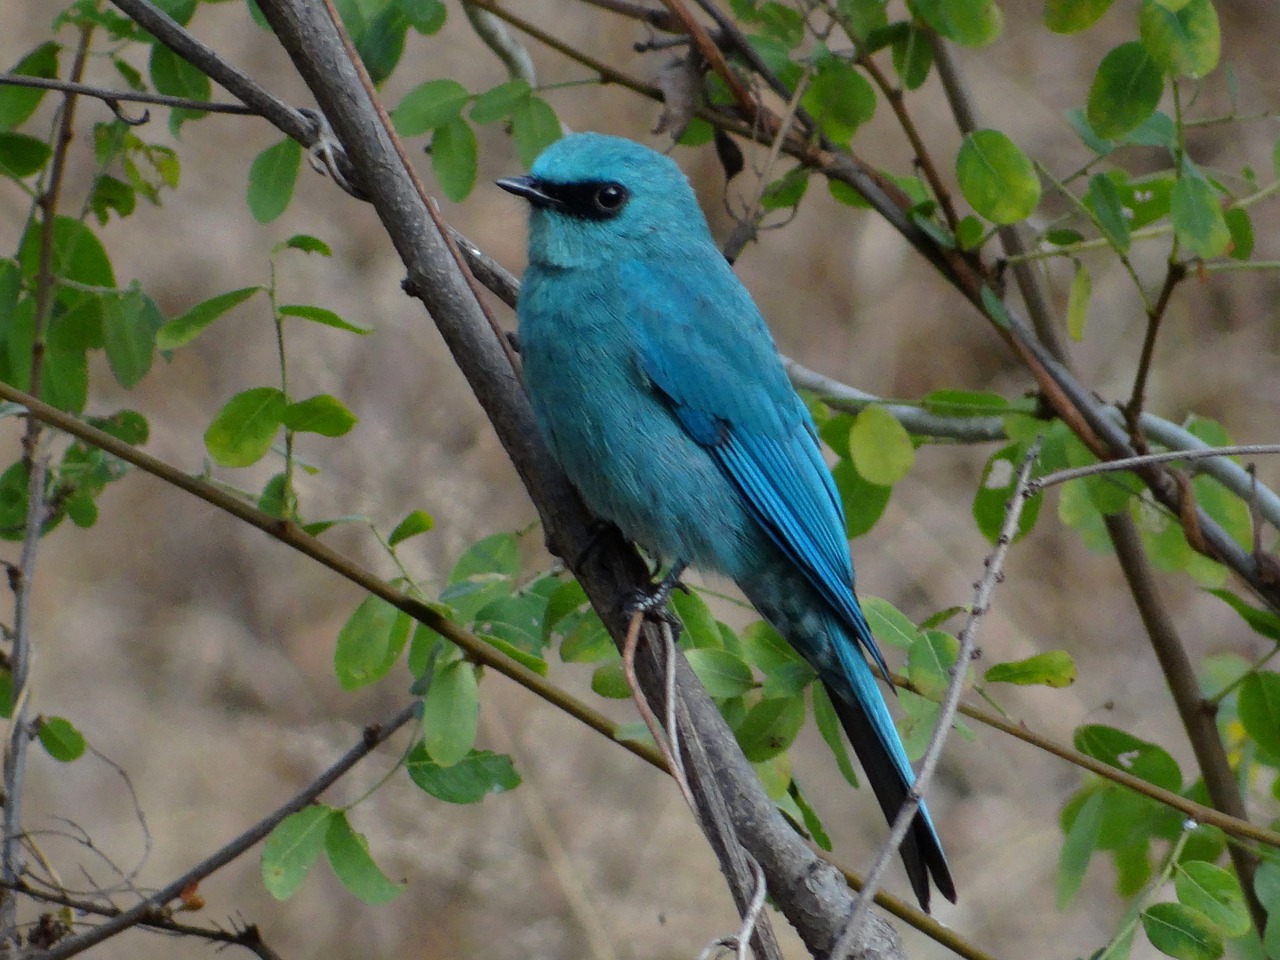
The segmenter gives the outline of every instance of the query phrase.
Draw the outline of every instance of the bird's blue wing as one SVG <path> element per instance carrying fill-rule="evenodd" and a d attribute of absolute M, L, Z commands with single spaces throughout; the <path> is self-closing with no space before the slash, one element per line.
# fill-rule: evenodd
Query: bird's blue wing
<path fill-rule="evenodd" d="M 682 278 L 683 269 L 655 270 L 651 263 L 624 273 L 624 281 L 651 286 L 656 295 L 644 298 L 634 325 L 639 366 L 688 434 L 710 452 L 774 542 L 803 573 L 847 625 L 887 680 L 888 671 L 853 591 L 854 574 L 844 530 L 843 508 L 807 410 L 787 379 L 768 330 L 750 298 L 718 255 L 719 269 L 699 271 L 702 284 L 695 292 Z"/>

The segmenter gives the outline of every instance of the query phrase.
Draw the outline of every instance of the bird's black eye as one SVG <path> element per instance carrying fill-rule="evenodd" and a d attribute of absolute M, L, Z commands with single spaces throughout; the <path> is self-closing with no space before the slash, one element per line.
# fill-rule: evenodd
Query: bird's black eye
<path fill-rule="evenodd" d="M 617 213 L 627 201 L 629 194 L 625 187 L 616 183 L 605 183 L 596 190 L 593 199 L 594 204 L 601 214 L 609 215 Z"/>

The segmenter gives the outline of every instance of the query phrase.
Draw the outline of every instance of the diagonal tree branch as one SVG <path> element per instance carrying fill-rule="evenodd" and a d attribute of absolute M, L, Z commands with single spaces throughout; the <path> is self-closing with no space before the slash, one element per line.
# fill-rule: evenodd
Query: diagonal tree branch
<path fill-rule="evenodd" d="M 591 520 L 542 445 L 514 371 L 436 229 L 407 172 L 402 167 L 325 10 L 294 0 L 271 0 L 260 5 L 311 90 L 356 170 L 378 172 L 360 181 L 408 270 L 407 288 L 424 303 L 489 418 L 538 508 L 553 551 L 564 557 L 587 559 L 574 570 L 616 640 L 626 635 L 620 612 L 623 598 L 647 581 L 647 570 L 636 553 L 616 539 L 593 535 Z M 769 802 L 726 725 L 684 661 L 677 658 L 676 691 L 690 724 L 681 739 L 696 737 L 706 748 L 712 767 L 703 772 L 702 782 L 723 784 L 737 838 L 763 869 L 774 897 L 812 951 L 828 949 L 852 900 L 840 874 L 815 856 Z M 648 652 L 659 645 L 645 642 L 637 665 L 650 702 L 664 703 L 661 664 Z M 886 923 L 878 921 L 873 956 L 893 956 L 896 937 Z"/>

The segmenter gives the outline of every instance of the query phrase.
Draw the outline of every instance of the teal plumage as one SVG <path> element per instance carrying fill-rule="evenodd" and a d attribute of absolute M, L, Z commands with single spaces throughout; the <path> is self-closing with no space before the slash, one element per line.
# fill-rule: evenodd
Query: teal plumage
<path fill-rule="evenodd" d="M 819 673 L 887 818 L 892 820 L 915 779 L 868 659 L 887 677 L 887 670 L 857 601 L 840 497 L 823 460 L 814 424 L 786 375 L 760 311 L 717 249 L 687 180 L 671 159 L 625 139 L 582 133 L 560 140 L 538 157 L 529 176 L 499 181 L 500 186 L 531 201 L 529 260 L 517 306 L 524 375 L 536 419 L 553 454 L 592 510 L 659 558 L 724 574 L 735 581 L 758 610 Z M 933 823 L 923 804 L 901 851 L 917 899 L 928 910 L 930 874 L 943 895 L 955 900 L 954 884 Z"/>

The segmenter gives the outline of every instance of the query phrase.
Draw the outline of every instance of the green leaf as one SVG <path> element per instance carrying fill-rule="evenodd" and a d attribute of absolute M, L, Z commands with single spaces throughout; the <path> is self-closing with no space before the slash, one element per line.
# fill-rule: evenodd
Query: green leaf
<path fill-rule="evenodd" d="M 1250 605 L 1229 590 L 1222 588 L 1207 591 L 1225 602 L 1242 617 L 1251 630 L 1271 640 L 1280 641 L 1280 616 L 1263 608 Z"/>
<path fill-rule="evenodd" d="M 709 648 L 697 648 L 686 651 L 686 657 L 694 672 L 712 697 L 725 698 L 739 696 L 754 688 L 756 684 L 750 668 L 741 658 L 726 650 Z"/>
<path fill-rule="evenodd" d="M 1040 182 L 1033 165 L 1024 152 L 1005 135 L 999 131 L 987 129 L 973 132 L 965 137 L 956 160 L 957 177 L 962 193 L 977 213 L 996 223 L 1009 224 L 1025 219 L 1035 210 L 1041 195 Z"/>
<path fill-rule="evenodd" d="M 1231 243 L 1227 252 L 1234 259 L 1242 261 L 1250 259 L 1255 245 L 1255 238 L 1252 222 L 1246 210 L 1241 207 L 1232 207 L 1225 210 L 1223 215 L 1231 238 Z"/>
<path fill-rule="evenodd" d="M 1097 846 L 1102 817 L 1104 795 L 1094 790 L 1077 813 L 1064 839 L 1057 872 L 1057 909 L 1061 912 L 1069 906 L 1081 886 L 1087 867 Z"/>
<path fill-rule="evenodd" d="M 847 143 L 860 125 L 870 120 L 875 112 L 877 100 L 875 92 L 866 78 L 844 59 L 827 57 L 821 60 L 801 101 L 803 107 L 813 115 L 829 138 L 837 143 Z M 927 40 L 922 43 L 927 48 Z"/>
<path fill-rule="evenodd" d="M 134 187 L 108 174 L 102 173 L 96 179 L 91 193 L 88 199 L 88 205 L 100 224 L 107 224 L 112 210 L 121 218 L 131 215 L 136 208 L 137 192 Z"/>
<path fill-rule="evenodd" d="M 1004 522 L 1008 503 L 1014 492 L 1025 449 L 1020 444 L 1011 444 L 994 453 L 985 467 L 982 480 L 974 499 L 973 513 L 979 529 L 992 543 L 996 542 Z M 1043 495 L 1037 494 L 1028 500 L 1024 505 L 1014 537 L 1015 542 L 1025 536 L 1034 525 L 1043 501 Z"/>
<path fill-rule="evenodd" d="M 1069 294 L 1067 309 L 1067 328 L 1072 339 L 1078 342 L 1082 341 L 1087 320 L 1089 303 L 1092 292 L 1092 284 L 1089 272 L 1082 262 L 1077 261 Z"/>
<path fill-rule="evenodd" d="M 957 223 L 955 234 L 956 241 L 962 250 L 976 250 L 985 237 L 986 230 L 982 222 L 977 216 L 967 215 Z"/>
<path fill-rule="evenodd" d="M 110 260 L 100 241 L 90 228 L 81 221 L 58 214 L 53 223 L 53 255 L 50 269 L 54 276 L 88 286 L 114 288 L 116 283 Z M 31 278 L 37 274 L 40 261 L 41 225 L 34 221 L 24 234 L 19 250 L 18 259 L 24 276 Z M 64 291 L 63 296 L 80 296 L 79 291 Z"/>
<path fill-rule="evenodd" d="M 0 131 L 12 130 L 24 123 L 34 112 L 48 91 L 40 89 L 14 86 L 1 86 L 0 91 Z M 23 76 L 53 79 L 58 78 L 58 55 L 61 49 L 60 44 L 50 41 L 40 45 L 22 58 L 9 72 Z"/>
<path fill-rule="evenodd" d="M 257 286 L 243 288 L 218 295 L 200 303 L 183 314 L 163 324 L 156 333 L 156 347 L 163 351 L 173 350 L 190 342 L 221 316 L 248 299 L 264 288 Z"/>
<path fill-rule="evenodd" d="M 466 660 L 455 660 L 445 665 L 433 678 L 424 701 L 422 721 L 424 734 L 423 745 L 428 755 L 442 767 L 450 767 L 466 758 L 471 752 L 477 731 L 479 710 L 478 689 L 475 668 Z"/>
<path fill-rule="evenodd" d="M 1141 914 L 1143 928 L 1153 946 L 1167 955 L 1183 960 L 1216 960 L 1224 953 L 1224 946 L 1213 924 L 1202 914 L 1179 903 L 1164 902 L 1155 904 Z"/>
<path fill-rule="evenodd" d="M 908 677 L 918 693 L 931 700 L 942 700 L 950 680 L 950 671 L 955 664 L 959 648 L 956 638 L 940 630 L 927 630 L 921 632 L 910 648 L 908 655 Z"/>
<path fill-rule="evenodd" d="M 1154 176 L 1131 181 L 1122 180 L 1116 184 L 1129 231 L 1139 229 L 1168 215 L 1171 209 L 1172 195 L 1175 179 L 1168 176 Z"/>
<path fill-rule="evenodd" d="M 849 784 L 855 788 L 859 785 L 858 778 L 847 753 L 841 733 L 841 725 L 827 689 L 823 683 L 813 684 L 813 712 L 816 725 L 823 739 L 835 758 L 839 771 Z"/>
<path fill-rule="evenodd" d="M 1099 137 L 1114 139 L 1134 129 L 1154 112 L 1163 91 L 1164 81 L 1161 69 L 1141 43 L 1134 41 L 1115 47 L 1101 61 L 1090 90 L 1087 103 L 1087 119 Z"/>
<path fill-rule="evenodd" d="M 1144 741 L 1126 732 L 1100 724 L 1083 725 L 1075 731 L 1074 740 L 1076 749 L 1108 764 L 1168 790 L 1179 792 L 1182 787 L 1182 775 L 1177 763 L 1167 752 L 1157 745 Z"/>
<path fill-rule="evenodd" d="M 280 216 L 288 206 L 292 198 L 301 164 L 302 149 L 300 144 L 290 138 L 286 138 L 258 154 L 250 167 L 247 192 L 247 201 L 251 214 L 258 223 L 266 224 Z"/>
<path fill-rule="evenodd" d="M 906 90 L 914 90 L 923 85 L 933 65 L 933 51 L 927 32 L 911 24 L 893 39 L 891 52 L 893 64 Z"/>
<path fill-rule="evenodd" d="M 921 634 L 915 624 L 888 601 L 874 596 L 865 596 L 861 603 L 864 615 L 875 639 L 880 643 L 908 650 Z"/>
<path fill-rule="evenodd" d="M 1269 753 L 1280 757 L 1280 674 L 1272 671 L 1261 671 L 1247 677 L 1240 686 L 1237 707 L 1239 718 L 1247 734 Z"/>
<path fill-rule="evenodd" d="M 593 671 L 591 681 L 591 690 L 599 696 L 609 699 L 628 699 L 631 695 L 631 691 L 626 679 L 621 659 L 613 662 L 602 664 Z"/>
<path fill-rule="evenodd" d="M 476 180 L 478 147 L 472 127 L 463 118 L 459 117 L 436 129 L 431 146 L 432 165 L 441 189 L 446 197 L 455 202 L 460 202 L 468 196 Z"/>
<path fill-rule="evenodd" d="M 462 110 L 471 97 L 466 88 L 456 81 L 449 79 L 438 79 L 421 84 L 409 92 L 390 115 L 397 132 L 403 137 L 414 137 L 446 125 L 459 118 Z"/>
<path fill-rule="evenodd" d="M 87 401 L 88 383 L 87 359 L 84 351 L 49 349 L 45 353 L 43 396 L 48 403 L 65 411 L 77 413 L 83 410 Z"/>
<path fill-rule="evenodd" d="M 442 0 L 417 0 L 417 2 L 403 5 L 402 9 L 410 24 L 414 30 L 423 35 L 432 35 L 438 32 L 445 24 L 447 17 L 447 9 Z"/>
<path fill-rule="evenodd" d="M 1178 179 L 1172 190 L 1171 212 L 1176 238 L 1190 253 L 1205 259 L 1223 255 L 1232 239 L 1217 194 L 1207 181 L 1197 176 L 1185 176 Z"/>
<path fill-rule="evenodd" d="M 832 475 L 844 505 L 846 536 L 851 539 L 864 535 L 872 529 L 883 514 L 892 493 L 892 487 L 871 483 L 858 472 L 851 460 L 842 458 L 833 469 Z"/>
<path fill-rule="evenodd" d="M 296 234 L 281 242 L 276 249 L 295 249 L 305 253 L 318 253 L 327 257 L 332 257 L 332 250 L 328 244 L 322 240 L 313 236 L 304 234 Z"/>
<path fill-rule="evenodd" d="M 516 78 L 482 93 L 476 97 L 470 111 L 470 117 L 473 122 L 479 124 L 491 123 L 508 118 L 516 104 L 532 95 L 532 89 L 527 81 L 522 78 Z"/>
<path fill-rule="evenodd" d="M 400 895 L 404 889 L 404 884 L 394 883 L 387 878 L 370 856 L 366 836 L 352 830 L 344 812 L 334 811 L 331 816 L 325 842 L 325 848 L 332 870 L 349 892 L 365 903 L 372 905 L 386 903 Z"/>
<path fill-rule="evenodd" d="M 464 759 L 448 767 L 442 767 L 428 755 L 422 744 L 417 744 L 410 752 L 406 760 L 406 770 L 415 784 L 436 798 L 454 804 L 476 804 L 490 794 L 498 794 L 520 786 L 521 778 L 515 770 L 510 757 L 486 751 L 471 750 Z"/>
<path fill-rule="evenodd" d="M 779 755 L 791 745 L 803 724 L 805 716 L 805 702 L 802 696 L 762 700 L 750 709 L 746 717 L 736 729 L 735 734 L 746 758 L 753 763 L 762 763 Z"/>
<path fill-rule="evenodd" d="M 1097 218 L 1102 232 L 1121 254 L 1128 251 L 1130 244 L 1130 231 L 1119 191 L 1114 182 L 1106 174 L 1098 174 L 1090 179 L 1084 202 Z"/>
<path fill-rule="evenodd" d="M 427 512 L 419 509 L 411 512 L 397 525 L 390 535 L 388 543 L 393 547 L 410 538 L 429 531 L 434 527 L 434 518 Z"/>
<path fill-rule="evenodd" d="M 281 415 L 281 421 L 285 427 L 296 432 L 310 432 L 329 437 L 344 436 L 359 420 L 339 399 L 327 394 L 321 394 L 288 405 Z"/>
<path fill-rule="evenodd" d="M 943 37 L 968 46 L 980 46 L 991 42 L 999 36 L 1003 23 L 1001 12 L 994 0 L 911 0 L 909 6 Z"/>
<path fill-rule="evenodd" d="M 59 716 L 44 717 L 38 727 L 38 737 L 46 752 L 53 758 L 64 763 L 76 760 L 85 752 L 86 742 L 82 733 L 68 720 Z"/>
<path fill-rule="evenodd" d="M 1105 14 L 1112 4 L 1114 0 L 1046 0 L 1044 18 L 1045 24 L 1051 31 L 1061 34 L 1072 34 L 1085 30 L 1091 26 Z"/>
<path fill-rule="evenodd" d="M 684 641 L 696 648 L 723 648 L 723 640 L 716 620 L 705 601 L 696 591 L 677 590 L 672 592 L 669 603 L 680 619 L 684 627 Z"/>
<path fill-rule="evenodd" d="M 247 467 L 259 461 L 268 452 L 281 424 L 281 419 L 288 402 L 284 395 L 278 388 L 258 387 L 241 392 L 226 403 L 204 434 L 205 443 L 211 457 L 216 462 L 225 467 Z"/>
<path fill-rule="evenodd" d="M 797 665 L 808 666 L 789 643 L 767 622 L 760 620 L 752 623 L 742 630 L 739 636 L 741 646 L 750 663 L 767 674 L 790 668 Z"/>
<path fill-rule="evenodd" d="M 809 179 L 809 170 L 797 165 L 781 177 L 768 184 L 761 196 L 761 207 L 768 211 L 794 208 L 799 204 L 807 190 Z"/>
<path fill-rule="evenodd" d="M 563 135 L 562 127 L 552 107 L 544 100 L 534 95 L 515 104 L 511 115 L 512 131 L 519 159 L 526 168 L 530 167 L 539 154 Z"/>
<path fill-rule="evenodd" d="M 1215 68 L 1219 59 L 1221 42 L 1218 18 L 1212 0 L 1190 0 L 1178 9 L 1157 0 L 1143 0 L 1140 16 L 1140 35 L 1144 46 L 1161 69 L 1168 75 L 1202 78 Z"/>
<path fill-rule="evenodd" d="M 788 788 L 788 795 L 784 800 L 792 800 L 800 814 L 800 819 L 805 830 L 812 839 L 814 843 L 822 849 L 829 852 L 833 849 L 832 844 L 816 812 L 800 788 L 798 784 L 793 778 Z"/>
<path fill-rule="evenodd" d="M 1070 686 L 1076 680 L 1076 666 L 1070 654 L 1064 651 L 1050 651 L 1021 660 L 995 664 L 984 673 L 984 680 L 988 682 L 1001 682 L 1019 685 L 1044 685 L 1056 688 Z"/>
<path fill-rule="evenodd" d="M 324 847 L 331 820 L 338 812 L 324 805 L 313 805 L 288 816 L 273 829 L 264 846 L 262 858 L 262 875 L 265 888 L 277 900 L 288 900 L 301 885 Z"/>
<path fill-rule="evenodd" d="M 357 51 L 368 69 L 373 83 L 380 85 L 391 75 L 403 55 L 409 22 L 400 3 L 388 3 L 369 21 L 367 29 L 357 39 Z"/>
<path fill-rule="evenodd" d="M 373 332 L 373 328 L 356 324 L 346 320 L 333 311 L 317 306 L 291 304 L 280 306 L 279 311 L 280 315 L 296 317 L 327 326 L 363 335 Z"/>
<path fill-rule="evenodd" d="M 209 101 L 211 97 L 211 81 L 207 75 L 164 45 L 158 43 L 153 46 L 149 64 L 149 75 L 158 93 L 199 101 Z M 185 120 L 198 118 L 205 115 L 203 111 L 174 109 L 170 117 L 170 130 L 176 136 L 181 125 Z"/>
<path fill-rule="evenodd" d="M 344 689 L 353 690 L 381 679 L 391 670 L 408 640 L 411 622 L 408 616 L 380 597 L 369 595 L 360 603 L 339 632 L 334 657 L 334 669 L 340 684 Z"/>
<path fill-rule="evenodd" d="M 1234 874 L 1213 864 L 1202 861 L 1185 861 L 1178 864 L 1175 876 L 1175 888 L 1180 902 L 1204 915 L 1227 937 L 1242 936 L 1250 930 L 1251 922 L 1240 885 Z"/>
<path fill-rule="evenodd" d="M 914 462 L 915 451 L 908 433 L 898 420 L 880 406 L 870 404 L 858 414 L 849 433 L 850 457 L 859 474 L 870 483 L 886 486 L 891 486 L 907 474 Z"/>
<path fill-rule="evenodd" d="M 33 175 L 42 169 L 52 155 L 52 148 L 42 140 L 23 134 L 0 132 L 0 169 L 18 179 Z"/>
<path fill-rule="evenodd" d="M 117 381 L 128 390 L 138 384 L 150 369 L 154 353 L 157 332 L 164 324 L 164 319 L 154 301 L 135 285 L 123 295 L 102 297 L 102 319 L 105 350 L 109 365 Z"/>

